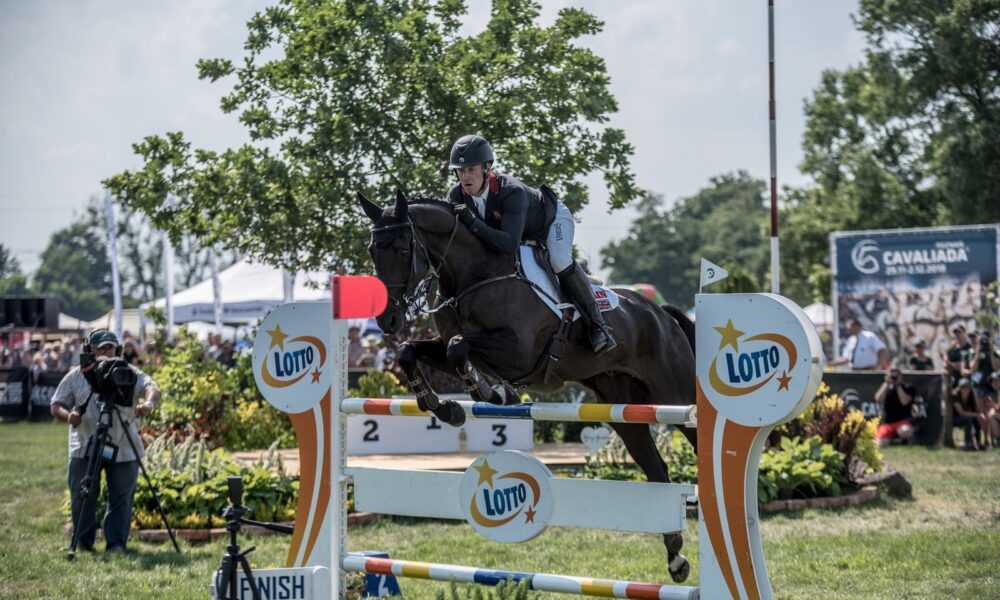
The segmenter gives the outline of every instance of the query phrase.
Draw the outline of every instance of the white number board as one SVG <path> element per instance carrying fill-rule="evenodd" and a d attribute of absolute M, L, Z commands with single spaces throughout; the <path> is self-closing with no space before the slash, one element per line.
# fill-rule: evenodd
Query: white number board
<path fill-rule="evenodd" d="M 534 450 L 533 437 L 533 420 L 497 419 L 470 419 L 465 423 L 464 427 L 466 434 L 468 452 L 489 452 L 503 450 Z"/>
<path fill-rule="evenodd" d="M 389 454 L 417 454 L 454 453 L 460 450 L 459 430 L 441 422 L 434 417 L 411 417 L 380 415 L 353 415 L 348 418 L 347 433 L 347 454 L 351 456 Z"/>

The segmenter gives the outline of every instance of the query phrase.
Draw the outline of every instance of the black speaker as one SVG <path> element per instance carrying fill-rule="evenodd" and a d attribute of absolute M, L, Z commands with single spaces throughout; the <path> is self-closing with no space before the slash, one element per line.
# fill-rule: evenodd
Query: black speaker
<path fill-rule="evenodd" d="M 30 296 L 6 296 L 0 298 L 0 326 L 12 325 L 21 328 L 54 329 L 58 328 L 59 307 L 59 298 Z"/>

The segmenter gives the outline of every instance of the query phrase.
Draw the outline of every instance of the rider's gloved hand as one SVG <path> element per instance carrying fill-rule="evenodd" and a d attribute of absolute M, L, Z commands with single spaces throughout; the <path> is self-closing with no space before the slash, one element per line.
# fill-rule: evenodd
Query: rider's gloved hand
<path fill-rule="evenodd" d="M 455 214 L 461 222 L 467 226 L 471 226 L 475 220 L 475 216 L 468 206 L 463 204 L 456 204 L 453 209 Z"/>

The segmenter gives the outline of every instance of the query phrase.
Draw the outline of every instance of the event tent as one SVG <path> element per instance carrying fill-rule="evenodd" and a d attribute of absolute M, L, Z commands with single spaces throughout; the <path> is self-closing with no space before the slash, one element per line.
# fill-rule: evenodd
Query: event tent
<path fill-rule="evenodd" d="M 833 327 L 833 307 L 827 304 L 817 302 L 804 307 L 803 310 L 819 331 L 830 331 Z"/>
<path fill-rule="evenodd" d="M 244 260 L 236 263 L 219 273 L 221 293 L 223 322 L 233 324 L 253 323 L 261 319 L 274 307 L 284 302 L 284 279 L 282 270 L 267 265 L 250 263 Z M 175 324 L 198 321 L 211 322 L 215 321 L 213 282 L 211 278 L 174 294 L 172 299 Z M 300 272 L 295 276 L 293 296 L 295 300 L 320 300 L 329 298 L 327 272 Z M 140 307 L 143 312 L 150 304 L 165 311 L 166 299 L 161 298 Z"/>

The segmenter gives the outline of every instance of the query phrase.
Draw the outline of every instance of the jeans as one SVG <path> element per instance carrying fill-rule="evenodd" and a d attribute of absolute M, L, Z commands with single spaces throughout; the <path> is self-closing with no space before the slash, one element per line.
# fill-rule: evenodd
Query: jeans
<path fill-rule="evenodd" d="M 107 491 L 107 501 L 103 523 L 103 530 L 107 548 L 127 546 L 131 521 L 133 499 L 138 476 L 138 461 L 129 461 L 103 465 L 100 469 L 104 471 Z M 74 526 L 78 523 L 79 531 L 78 542 L 80 547 L 89 548 L 94 546 L 97 526 L 97 502 L 100 491 L 100 471 L 97 475 L 97 481 L 91 483 L 86 505 L 81 507 L 82 499 L 80 492 L 80 485 L 87 467 L 87 459 L 70 458 L 68 470 L 68 483 L 71 495 L 71 509 Z"/>
<path fill-rule="evenodd" d="M 977 440 L 981 431 L 981 425 L 979 419 L 975 417 L 966 415 L 955 415 L 953 418 L 953 426 L 964 428 L 966 446 L 970 446 L 973 442 Z"/>

